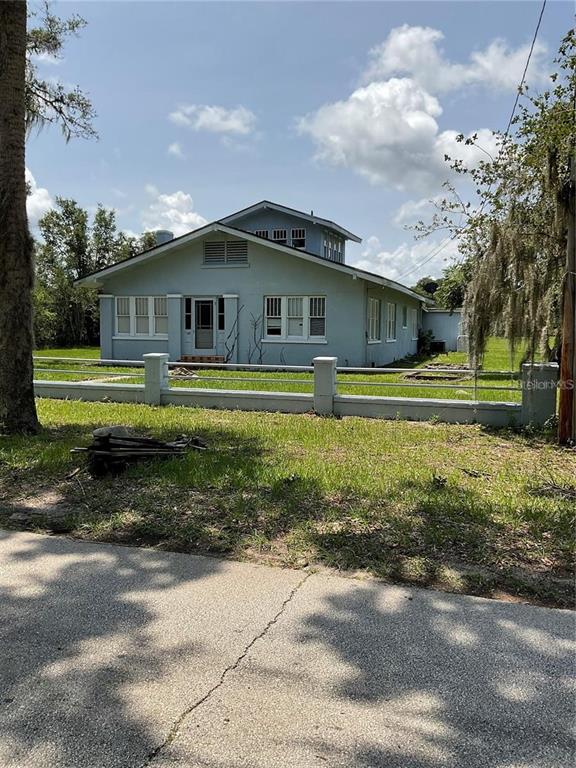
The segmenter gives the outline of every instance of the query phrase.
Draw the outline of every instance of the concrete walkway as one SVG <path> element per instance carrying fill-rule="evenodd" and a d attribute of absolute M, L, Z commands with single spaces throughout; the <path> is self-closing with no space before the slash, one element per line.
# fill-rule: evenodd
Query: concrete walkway
<path fill-rule="evenodd" d="M 571 675 L 574 650 L 574 618 L 570 612 L 531 607 L 191 556 L 72 541 L 33 534 L 0 532 L 0 767 L 5 768 L 245 768 L 381 767 L 392 768 L 560 768 L 573 764 L 574 746 L 569 734 L 575 712 Z"/>

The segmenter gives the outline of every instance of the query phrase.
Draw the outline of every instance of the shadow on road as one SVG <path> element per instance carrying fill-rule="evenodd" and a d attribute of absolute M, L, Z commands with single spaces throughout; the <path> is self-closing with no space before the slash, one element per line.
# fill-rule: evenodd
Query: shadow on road
<path fill-rule="evenodd" d="M 147 683 L 148 694 L 163 683 L 163 674 L 175 660 L 195 666 L 202 665 L 203 649 L 198 644 L 164 639 L 155 625 L 156 616 L 139 597 L 140 593 L 160 595 L 175 586 L 209 578 L 221 568 L 218 560 L 170 557 L 148 552 L 144 563 L 138 551 L 112 546 L 96 552 L 88 545 L 72 545 L 57 539 L 30 537 L 11 557 L 27 566 L 21 580 L 0 587 L 0 681 L 0 729 L 4 746 L 0 748 L 0 765 L 10 765 L 81 766 L 105 767 L 139 765 L 158 741 L 146 726 L 147 701 L 142 701 L 142 718 L 134 716 L 139 707 L 127 707 L 127 692 L 137 701 L 139 684 Z M 52 555 L 58 558 L 50 570 L 40 564 L 40 559 Z M 105 599 L 95 600 L 94 582 Z M 82 547 L 87 557 L 82 561 Z"/>
<path fill-rule="evenodd" d="M 370 706 L 365 717 L 374 717 L 380 704 L 385 710 L 385 727 L 373 740 L 361 742 L 343 759 L 336 746 L 324 737 L 313 744 L 326 755 L 333 755 L 332 765 L 360 768 L 506 768 L 557 768 L 573 764 L 576 748 L 571 735 L 576 709 L 573 693 L 574 615 L 521 605 L 447 596 L 435 592 L 397 590 L 397 599 L 385 599 L 382 588 L 366 585 L 327 596 L 322 609 L 306 619 L 299 640 L 327 648 L 349 672 L 330 692 L 339 702 Z"/>

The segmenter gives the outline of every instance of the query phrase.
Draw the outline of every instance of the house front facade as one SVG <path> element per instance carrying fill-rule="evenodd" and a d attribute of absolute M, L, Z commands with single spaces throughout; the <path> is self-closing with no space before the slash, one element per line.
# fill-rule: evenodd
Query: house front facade
<path fill-rule="evenodd" d="M 315 356 L 336 356 L 344 366 L 380 366 L 415 352 L 425 299 L 402 285 L 346 264 L 346 242 L 361 239 L 331 221 L 265 201 L 177 238 L 168 239 L 148 251 L 78 280 L 76 284 L 99 289 L 101 357 L 107 359 L 137 360 L 149 352 L 167 352 L 171 360 L 287 365 L 308 365 Z"/>

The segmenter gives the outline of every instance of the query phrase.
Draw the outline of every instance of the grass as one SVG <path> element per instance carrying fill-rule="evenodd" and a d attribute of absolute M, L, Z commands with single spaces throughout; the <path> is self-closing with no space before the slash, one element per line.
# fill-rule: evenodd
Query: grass
<path fill-rule="evenodd" d="M 47 357 L 51 356 L 77 358 L 92 359 L 98 359 L 100 356 L 100 347 L 89 347 L 61 348 L 54 348 L 38 350 L 34 351 L 35 356 Z"/>
<path fill-rule="evenodd" d="M 478 380 L 479 389 L 475 391 L 473 378 L 466 373 L 454 380 L 438 380 L 437 385 L 447 384 L 455 385 L 455 390 L 434 385 L 434 379 L 421 382 L 427 386 L 418 386 L 418 381 L 403 373 L 376 373 L 372 374 L 339 374 L 339 394 L 347 394 L 468 400 L 475 399 L 486 401 L 493 400 L 512 402 L 521 402 L 521 393 L 516 379 L 502 375 L 480 376 Z M 247 390 L 311 393 L 313 389 L 313 374 L 288 372 L 259 372 L 205 369 L 195 369 L 196 377 L 185 380 L 173 380 L 172 385 L 178 387 Z M 63 368 L 70 369 L 68 373 L 52 373 L 46 370 L 37 370 L 36 378 L 41 379 L 81 381 L 112 373 L 121 374 L 142 374 L 142 369 L 119 367 L 98 367 L 90 374 L 74 372 L 86 370 L 90 357 L 98 358 L 98 348 L 79 348 L 68 350 L 44 350 L 36 354 L 44 356 L 50 355 L 85 358 L 88 363 L 69 363 L 62 361 L 45 361 L 41 367 L 56 369 Z M 517 369 L 520 358 L 519 351 L 511 361 L 506 340 L 497 338 L 490 340 L 483 369 L 500 371 Z M 448 353 L 420 360 L 395 363 L 393 367 L 422 367 L 431 362 L 442 366 L 465 365 L 467 361 L 465 353 Z M 125 378 L 125 383 L 140 383 L 140 378 Z M 372 386 L 379 382 L 389 386 Z M 495 389 L 509 386 L 510 390 Z"/>
<path fill-rule="evenodd" d="M 573 451 L 559 449 L 537 436 L 488 431 L 480 427 L 346 418 L 339 420 L 311 416 L 217 411 L 182 408 L 40 400 L 37 407 L 45 430 L 35 438 L 0 437 L 0 518 L 10 526 L 10 513 L 20 505 L 41 507 L 46 499 L 57 497 L 67 512 L 71 535 L 84 538 L 158 547 L 171 550 L 208 553 L 281 565 L 323 567 L 360 572 L 391 580 L 492 596 L 513 595 L 550 604 L 567 605 L 571 603 L 575 506 L 573 497 L 576 457 Z M 69 448 L 88 443 L 94 427 L 116 423 L 128 424 L 141 433 L 167 438 L 183 433 L 201 435 L 211 447 L 205 453 L 191 452 L 183 459 L 150 462 L 130 469 L 121 477 L 94 481 L 84 472 L 68 477 L 82 461 Z M 565 493 L 543 492 L 544 486 L 564 488 Z"/>

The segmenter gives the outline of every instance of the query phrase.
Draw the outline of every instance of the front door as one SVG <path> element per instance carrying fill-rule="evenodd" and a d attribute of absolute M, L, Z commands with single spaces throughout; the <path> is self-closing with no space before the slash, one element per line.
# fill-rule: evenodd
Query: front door
<path fill-rule="evenodd" d="M 215 353 L 215 331 L 214 327 L 215 309 L 215 300 L 211 298 L 203 298 L 185 297 L 184 306 L 184 336 L 183 353 L 191 355 L 207 355 Z"/>

